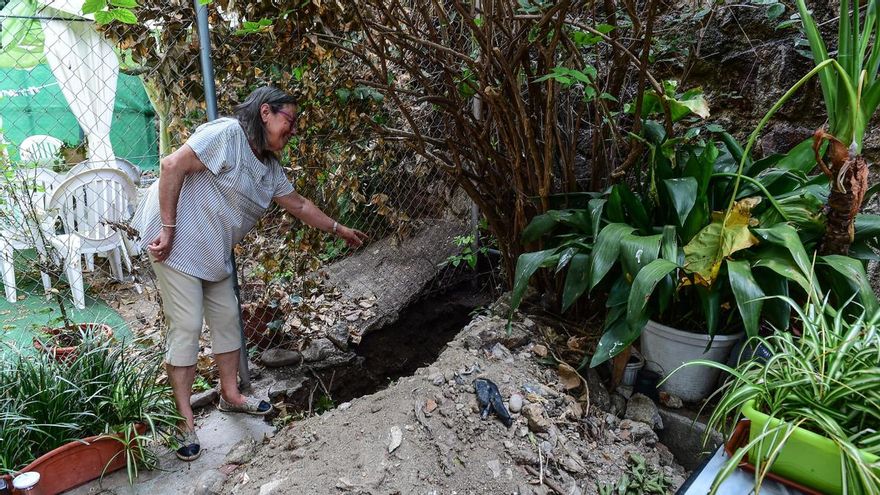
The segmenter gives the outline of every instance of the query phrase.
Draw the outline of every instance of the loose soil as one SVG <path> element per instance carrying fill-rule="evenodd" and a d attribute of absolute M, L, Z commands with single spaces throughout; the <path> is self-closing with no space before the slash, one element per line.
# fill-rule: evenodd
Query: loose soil
<path fill-rule="evenodd" d="M 546 331 L 530 320 L 515 323 L 511 333 L 506 332 L 506 320 L 494 314 L 483 314 L 456 335 L 432 365 L 419 367 L 412 376 L 405 376 L 379 392 L 354 399 L 324 413 L 289 425 L 259 449 L 254 460 L 232 472 L 220 493 L 246 494 L 343 493 L 399 494 L 420 493 L 598 493 L 597 484 L 616 482 L 625 471 L 630 454 L 642 455 L 650 465 L 657 466 L 679 487 L 686 475 L 648 425 L 620 419 L 575 398 L 584 395 L 583 388 L 567 389 L 555 368 L 540 364 L 535 353 L 535 339 Z M 525 397 L 523 413 L 513 413 L 514 424 L 508 429 L 492 414 L 483 420 L 472 383 L 475 378 L 488 378 L 497 384 L 504 400 L 516 393 Z M 384 330 L 385 339 L 363 345 L 393 350 L 386 342 L 396 336 Z M 394 352 L 387 352 L 383 358 L 393 363 Z M 421 332 L 432 332 L 432 327 L 421 327 Z"/>

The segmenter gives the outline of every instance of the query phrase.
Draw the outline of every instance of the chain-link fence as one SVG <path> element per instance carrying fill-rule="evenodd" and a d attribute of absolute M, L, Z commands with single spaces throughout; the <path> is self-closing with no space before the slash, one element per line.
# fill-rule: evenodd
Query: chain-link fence
<path fill-rule="evenodd" d="M 207 120 L 193 4 L 179 1 L 147 1 L 130 10 L 97 1 L 68 8 L 50 0 L 0 0 L 0 124 L 4 181 L 0 243 L 5 298 L 0 310 L 9 322 L 3 340 L 27 347 L 34 329 L 57 320 L 107 322 L 124 333 L 153 334 L 160 341 L 162 324 L 155 283 L 146 254 L 137 248 L 137 234 L 127 224 L 140 199 L 159 176 L 159 160 L 183 144 L 197 125 Z M 366 327 L 379 324 L 419 294 L 429 293 L 494 270 L 475 250 L 471 205 L 444 174 L 397 142 L 384 142 L 371 131 L 377 125 L 394 125 L 395 115 L 385 109 L 381 95 L 358 83 L 357 61 L 324 50 L 307 32 L 313 28 L 307 11 L 293 12 L 294 5 L 255 6 L 216 1 L 208 5 L 219 112 L 225 115 L 254 88 L 271 83 L 295 95 L 300 100 L 297 133 L 280 158 L 296 190 L 339 222 L 367 233 L 371 241 L 360 251 L 350 252 L 341 240 L 308 227 L 274 206 L 236 250 L 244 311 L 251 335 L 260 345 L 296 345 L 341 325 L 357 337 Z M 321 10 L 322 19 L 342 19 Z M 433 119 L 429 106 L 419 116 Z"/>

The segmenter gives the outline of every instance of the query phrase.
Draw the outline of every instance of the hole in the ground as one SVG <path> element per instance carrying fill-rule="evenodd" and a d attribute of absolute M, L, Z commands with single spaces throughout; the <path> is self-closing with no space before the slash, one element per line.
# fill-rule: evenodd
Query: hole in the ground
<path fill-rule="evenodd" d="M 491 291 L 472 277 L 470 280 L 459 281 L 441 291 L 425 294 L 403 310 L 396 322 L 369 333 L 353 350 L 359 359 L 353 364 L 313 372 L 299 391 L 292 397 L 288 396 L 285 402 L 294 409 L 305 411 L 320 411 L 382 389 L 400 377 L 412 375 L 417 369 L 433 363 L 444 348 L 471 319 L 473 310 L 491 302 Z M 329 389 L 329 398 L 325 391 Z"/>

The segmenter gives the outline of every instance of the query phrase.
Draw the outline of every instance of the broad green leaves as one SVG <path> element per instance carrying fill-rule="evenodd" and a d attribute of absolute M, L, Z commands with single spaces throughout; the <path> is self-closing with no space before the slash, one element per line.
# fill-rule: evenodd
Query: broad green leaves
<path fill-rule="evenodd" d="M 127 24 L 136 24 L 138 21 L 136 16 L 132 10 L 138 7 L 137 0 L 85 0 L 81 10 L 84 15 L 93 14 L 96 23 L 100 25 L 115 22 L 121 22 Z"/>
<path fill-rule="evenodd" d="M 759 323 L 763 302 L 760 298 L 766 295 L 757 283 L 747 261 L 741 261 L 728 260 L 726 264 L 731 288 L 736 300 L 739 312 L 743 319 L 743 324 L 748 337 L 758 336 Z"/>

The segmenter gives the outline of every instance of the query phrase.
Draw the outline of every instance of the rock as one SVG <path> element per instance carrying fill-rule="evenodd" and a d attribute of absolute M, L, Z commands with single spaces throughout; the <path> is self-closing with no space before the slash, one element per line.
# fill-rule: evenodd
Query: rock
<path fill-rule="evenodd" d="M 398 448 L 401 444 L 403 436 L 402 432 L 399 426 L 394 425 L 391 429 L 389 434 L 388 453 L 391 453 Z"/>
<path fill-rule="evenodd" d="M 348 324 L 344 322 L 339 322 L 328 330 L 326 337 L 342 351 L 348 351 L 349 335 Z"/>
<path fill-rule="evenodd" d="M 624 418 L 652 425 L 654 428 L 659 430 L 663 428 L 663 422 L 656 404 L 649 398 L 642 394 L 634 394 L 628 401 Z"/>
<path fill-rule="evenodd" d="M 476 335 L 466 335 L 463 340 L 463 344 L 465 349 L 479 349 L 482 345 L 482 340 Z"/>
<path fill-rule="evenodd" d="M 624 385 L 620 385 L 615 389 L 615 393 L 621 395 L 624 399 L 629 400 L 633 393 L 633 387 Z"/>
<path fill-rule="evenodd" d="M 496 343 L 491 349 L 490 353 L 493 358 L 502 361 L 507 361 L 513 359 L 512 353 L 504 345 L 500 343 Z"/>
<path fill-rule="evenodd" d="M 597 408 L 602 411 L 609 411 L 611 407 L 611 399 L 609 394 L 597 372 L 594 368 L 587 369 L 586 379 L 589 395 L 590 404 L 591 408 Z"/>
<path fill-rule="evenodd" d="M 510 396 L 509 401 L 509 411 L 512 413 L 518 413 L 522 410 L 523 404 L 523 397 L 519 394 L 515 393 Z"/>
<path fill-rule="evenodd" d="M 256 452 L 257 445 L 253 438 L 245 438 L 237 443 L 230 449 L 225 458 L 225 463 L 242 465 L 246 463 L 252 459 Z"/>
<path fill-rule="evenodd" d="M 679 409 L 683 407 L 683 401 L 678 397 L 674 395 L 664 392 L 660 392 L 659 395 L 660 401 L 663 406 L 674 409 Z"/>
<path fill-rule="evenodd" d="M 569 472 L 575 474 L 584 474 L 587 472 L 585 463 L 581 457 L 575 452 L 569 452 L 563 456 L 561 463 L 563 468 Z"/>
<path fill-rule="evenodd" d="M 271 386 L 269 391 L 268 396 L 271 401 L 275 401 L 280 398 L 293 397 L 296 393 L 302 389 L 307 380 L 305 377 L 300 376 L 300 377 L 293 378 L 277 382 Z"/>
<path fill-rule="evenodd" d="M 434 375 L 430 378 L 430 379 L 433 385 L 438 386 L 439 386 L 443 385 L 446 381 L 444 376 L 442 373 L 438 373 Z"/>
<path fill-rule="evenodd" d="M 546 417 L 544 409 L 540 404 L 531 403 L 523 407 L 522 412 L 528 422 L 529 429 L 535 432 L 544 433 L 548 431 L 551 425 L 550 420 Z"/>
<path fill-rule="evenodd" d="M 626 437 L 622 433 L 627 432 L 626 439 L 636 442 L 643 440 L 646 446 L 654 446 L 659 440 L 658 436 L 654 431 L 651 425 L 637 421 L 626 419 L 620 422 L 621 436 L 622 440 Z"/>
<path fill-rule="evenodd" d="M 667 446 L 662 443 L 656 443 L 655 448 L 658 454 L 659 464 L 662 466 L 672 466 L 674 462 L 674 456 Z"/>
<path fill-rule="evenodd" d="M 623 416 L 626 410 L 627 404 L 627 400 L 622 396 L 618 394 L 611 395 L 611 412 L 615 415 L 619 417 Z"/>
<path fill-rule="evenodd" d="M 296 351 L 285 349 L 274 349 L 268 349 L 262 353 L 261 360 L 266 367 L 274 367 L 291 366 L 301 364 L 303 359 L 302 355 Z"/>
<path fill-rule="evenodd" d="M 710 432 L 710 440 L 704 448 L 703 443 L 703 437 L 707 428 L 706 424 L 694 420 L 676 412 L 664 409 L 659 409 L 665 427 L 659 434 L 661 440 L 675 456 L 676 461 L 687 469 L 692 470 L 697 468 L 705 456 L 701 452 L 713 452 L 723 441 L 722 435 L 716 431 Z"/>
<path fill-rule="evenodd" d="M 222 488 L 227 476 L 216 469 L 211 469 L 202 473 L 196 481 L 193 491 L 193 495 L 219 495 L 223 493 Z"/>
<path fill-rule="evenodd" d="M 276 479 L 264 484 L 260 486 L 259 495 L 270 495 L 279 493 L 280 495 L 281 491 L 277 490 L 286 480 L 286 478 L 281 479 Z"/>
<path fill-rule="evenodd" d="M 425 404 L 423 409 L 426 414 L 429 414 L 433 412 L 438 406 L 436 401 L 432 399 L 428 399 Z"/>
<path fill-rule="evenodd" d="M 303 360 L 307 362 L 314 362 L 323 360 L 334 354 L 336 349 L 334 344 L 328 338 L 321 338 L 312 341 L 307 348 L 302 351 Z"/>
<path fill-rule="evenodd" d="M 481 325 L 477 334 L 481 340 L 484 347 L 491 348 L 495 343 L 500 343 L 510 350 L 514 350 L 526 344 L 530 341 L 531 337 L 529 332 L 523 323 L 517 322 L 512 322 L 509 333 L 507 327 L 507 318 L 492 317 L 482 320 L 475 320 L 475 325 Z"/>
<path fill-rule="evenodd" d="M 190 404 L 193 409 L 198 409 L 212 404 L 219 399 L 219 392 L 214 388 L 192 395 L 190 399 Z"/>
<path fill-rule="evenodd" d="M 496 479 L 500 477 L 502 469 L 501 463 L 498 459 L 494 459 L 486 462 L 489 468 L 494 479 Z"/>
<path fill-rule="evenodd" d="M 351 402 L 344 402 L 337 407 L 337 409 L 343 411 L 348 409 L 352 406 Z"/>
<path fill-rule="evenodd" d="M 548 353 L 548 351 L 547 347 L 541 344 L 537 344 L 532 347 L 532 352 L 539 357 L 546 357 Z"/>

